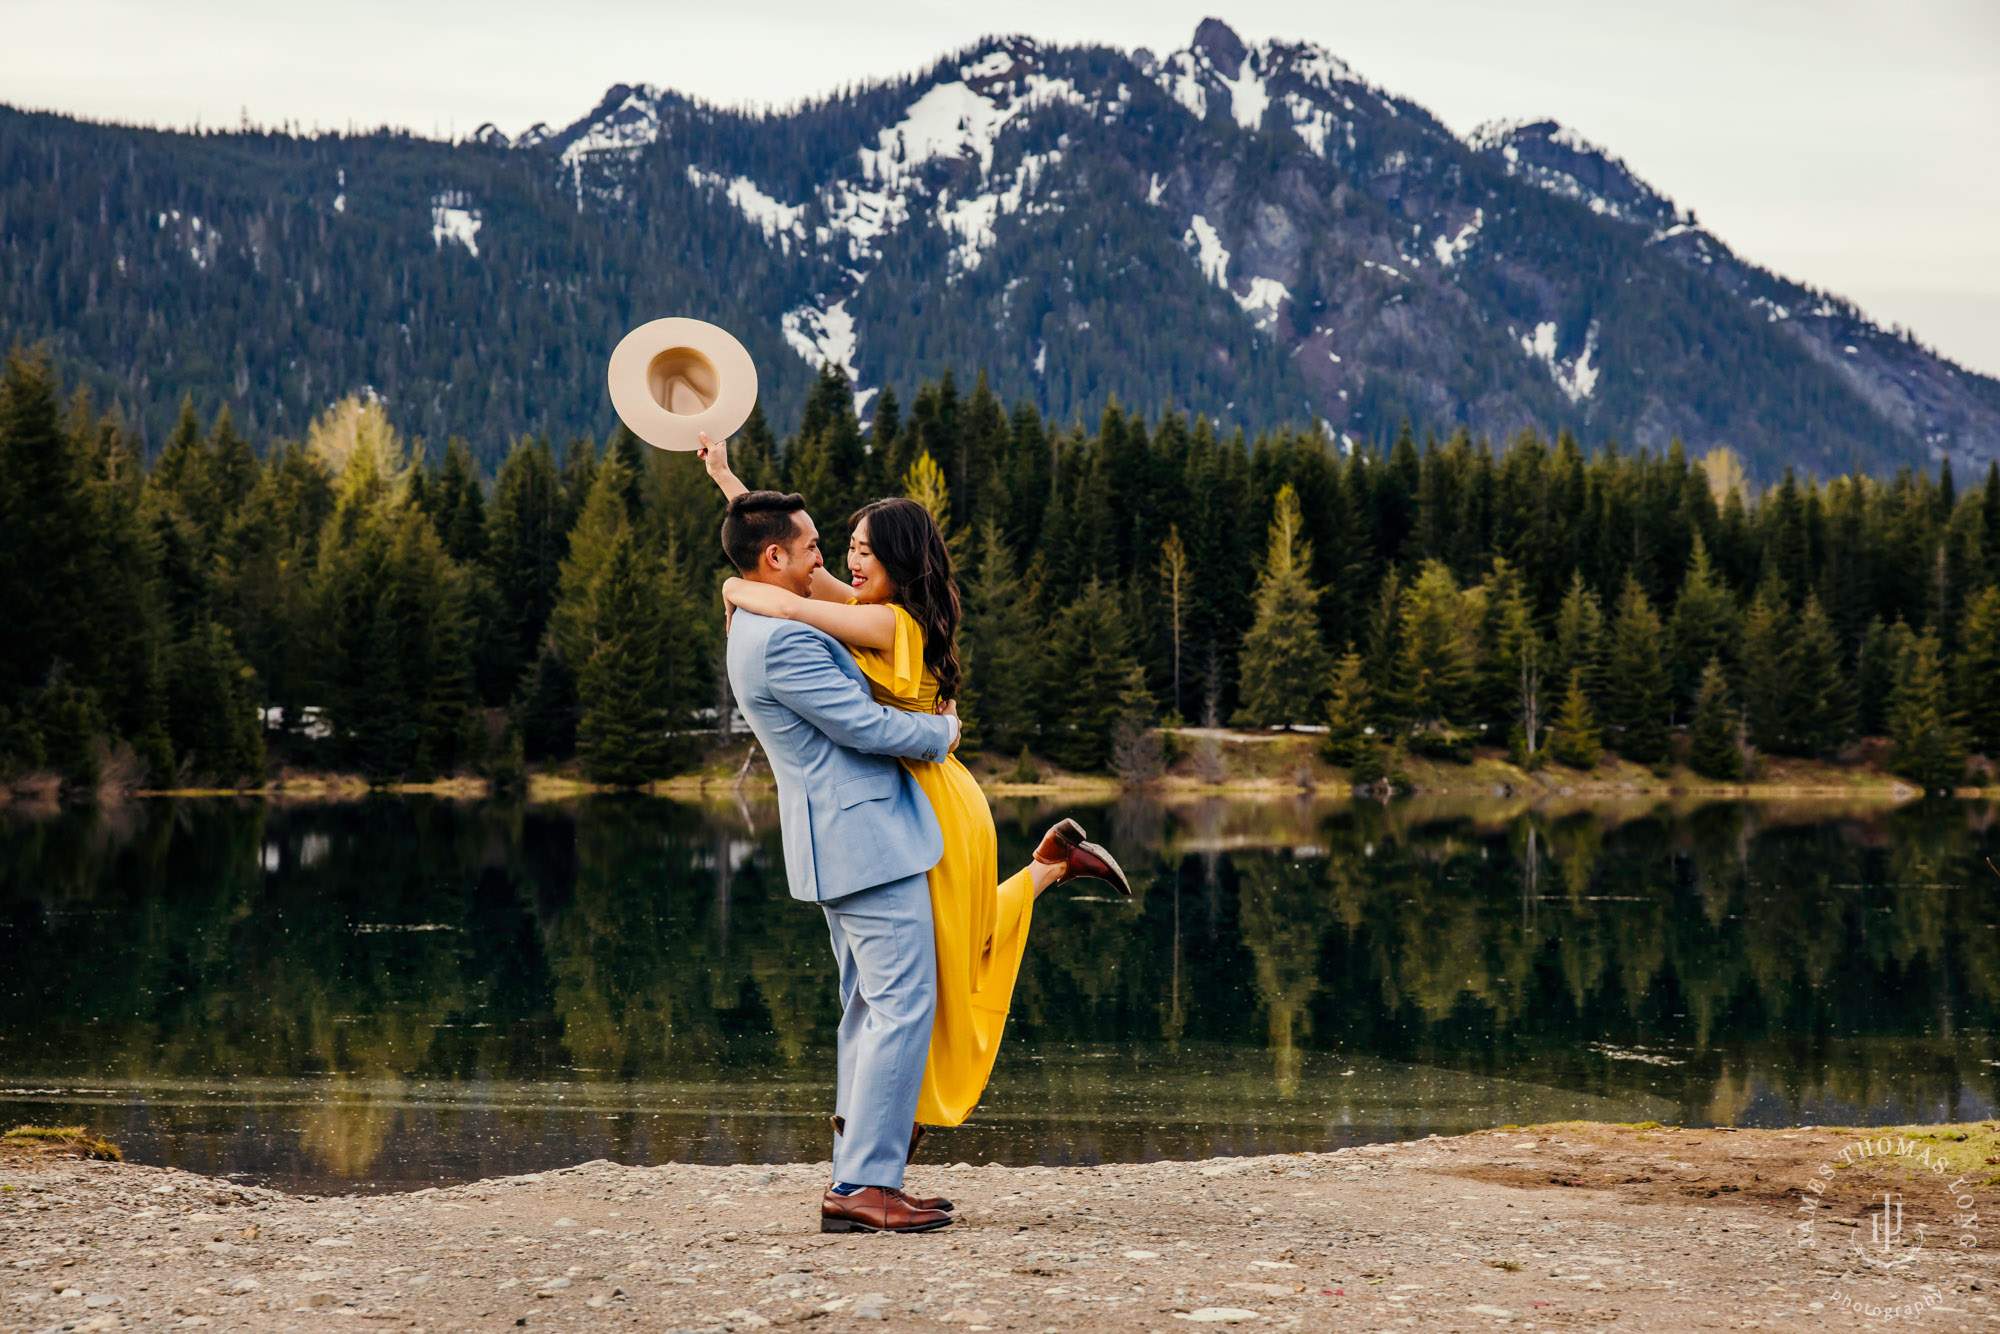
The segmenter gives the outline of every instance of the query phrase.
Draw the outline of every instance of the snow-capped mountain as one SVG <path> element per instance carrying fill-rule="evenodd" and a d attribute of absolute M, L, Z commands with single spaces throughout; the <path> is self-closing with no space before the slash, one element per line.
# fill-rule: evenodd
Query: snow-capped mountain
<path fill-rule="evenodd" d="M 11 335 L 57 334 L 63 350 L 149 414 L 185 390 L 241 402 L 250 415 L 292 422 L 348 380 L 375 385 L 425 433 L 605 430 L 601 361 L 623 327 L 663 312 L 697 313 L 739 329 L 759 361 L 772 417 L 788 425 L 815 370 L 830 360 L 850 370 L 864 414 L 875 391 L 954 368 L 1061 417 L 1095 412 L 1107 398 L 1195 411 L 1250 429 L 1317 422 L 1336 437 L 1383 437 L 1406 418 L 1435 431 L 1574 430 L 1587 444 L 1733 446 L 1765 475 L 1791 463 L 1823 473 L 1952 457 L 1971 464 L 2000 456 L 2000 383 L 1956 367 L 1834 297 L 1776 276 L 1739 257 L 1617 159 L 1552 121 L 1484 126 L 1462 141 L 1421 107 L 1372 85 L 1332 53 L 1308 43 L 1247 43 L 1213 18 L 1178 52 L 1050 47 L 1023 35 L 988 39 L 922 72 L 769 115 L 714 108 L 647 84 L 619 85 L 575 124 L 508 138 L 488 125 L 457 146 L 387 136 L 335 140 L 169 135 L 9 113 L 0 117 L 0 150 L 23 164 L 0 190 L 8 234 L 51 236 L 103 212 L 99 250 L 45 261 L 70 268 L 1 306 Z M 202 345 L 176 362 L 131 364 L 159 339 L 98 318 L 96 301 L 135 289 L 141 327 L 175 321 Z M 76 184 L 57 199 L 33 190 L 39 158 L 63 158 Z M 334 270 L 340 312 L 314 318 Z M 0 266 L 27 264 L 19 244 L 0 248 Z"/>

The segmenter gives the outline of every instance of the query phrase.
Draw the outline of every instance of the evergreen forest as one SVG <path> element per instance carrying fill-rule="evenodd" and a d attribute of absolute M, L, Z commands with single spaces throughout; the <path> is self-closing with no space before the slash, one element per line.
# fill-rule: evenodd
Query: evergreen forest
<path fill-rule="evenodd" d="M 913 494 L 939 516 L 958 559 L 970 748 L 1141 780 L 1159 768 L 1157 722 L 1322 729 L 1328 756 L 1362 782 L 1393 774 L 1406 754 L 1461 761 L 1490 746 L 1527 765 L 1593 766 L 1609 752 L 1664 772 L 1677 761 L 1715 779 L 1752 776 L 1761 755 L 1881 758 L 1924 787 L 1952 786 L 2000 745 L 2000 466 L 1961 486 L 1949 468 L 1750 485 L 1731 453 L 1585 451 L 1566 433 L 1492 442 L 1462 434 L 1348 448 L 1313 431 L 1221 436 L 1206 419 L 1108 406 L 1094 425 L 1055 422 L 946 371 L 903 400 L 884 386 L 864 432 L 845 373 L 831 366 L 813 384 L 796 431 L 781 441 L 757 412 L 730 451 L 745 482 L 803 492 L 838 569 L 851 510 L 879 494 Z M 382 783 L 468 773 L 511 784 L 530 766 L 569 766 L 606 785 L 636 785 L 697 766 L 731 725 L 722 671 L 720 497 L 691 455 L 660 454 L 621 430 L 607 441 L 522 436 L 489 475 L 465 440 L 406 440 L 374 399 L 343 399 L 295 439 L 249 439 L 225 410 L 204 421 L 189 405 L 149 466 L 122 419 L 63 386 L 40 352 L 16 351 L 0 376 L 0 608 L 0 774 L 157 788 L 242 785 L 285 765 L 357 772 Z"/>

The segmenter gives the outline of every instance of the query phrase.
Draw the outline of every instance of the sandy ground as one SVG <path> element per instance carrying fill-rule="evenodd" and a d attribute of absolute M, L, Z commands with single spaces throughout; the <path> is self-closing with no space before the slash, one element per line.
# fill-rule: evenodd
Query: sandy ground
<path fill-rule="evenodd" d="M 924 1236 L 831 1236 L 816 1231 L 824 1163 L 772 1167 L 622 1166 L 607 1162 L 414 1194 L 358 1197 L 293 1196 L 163 1169 L 13 1151 L 0 1162 L 0 1328 L 19 1331 L 182 1328 L 300 1330 L 548 1328 L 737 1331 L 793 1326 L 835 1330 L 1182 1331 L 1215 1324 L 1247 1329 L 1984 1329 L 1994 1323 L 2000 1241 L 1978 1231 L 2000 1154 L 1993 1126 L 1887 1131 L 1687 1131 L 1574 1124 L 1311 1154 L 1074 1169 L 918 1164 L 911 1187 L 953 1196 L 961 1222 Z M 1893 1251 L 1874 1248 L 1867 1209 L 1887 1192 L 1907 1209 Z M 1818 1179 L 1812 1247 L 1802 1245 L 1800 1189 Z M 1899 1312 L 1871 1318 L 1853 1304 Z"/>

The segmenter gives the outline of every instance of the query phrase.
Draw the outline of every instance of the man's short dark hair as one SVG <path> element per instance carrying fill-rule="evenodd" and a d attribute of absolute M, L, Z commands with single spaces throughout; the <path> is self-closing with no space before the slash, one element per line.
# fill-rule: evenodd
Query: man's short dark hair
<path fill-rule="evenodd" d="M 721 528 L 721 542 L 726 555 L 738 571 L 746 573 L 756 568 L 766 547 L 773 543 L 788 547 L 796 531 L 795 515 L 806 509 L 801 494 L 758 490 L 744 492 L 730 503 Z"/>

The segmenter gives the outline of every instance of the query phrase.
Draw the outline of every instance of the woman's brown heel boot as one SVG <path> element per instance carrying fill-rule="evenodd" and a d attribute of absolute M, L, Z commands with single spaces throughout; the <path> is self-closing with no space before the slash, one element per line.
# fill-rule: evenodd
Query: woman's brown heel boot
<path fill-rule="evenodd" d="M 1133 892 L 1125 873 L 1107 849 L 1087 839 L 1084 831 L 1074 820 L 1066 818 L 1049 829 L 1033 855 L 1035 861 L 1047 864 L 1061 864 L 1064 868 L 1054 883 L 1059 885 L 1078 878 L 1093 878 L 1105 881 L 1125 897 L 1131 897 Z"/>

